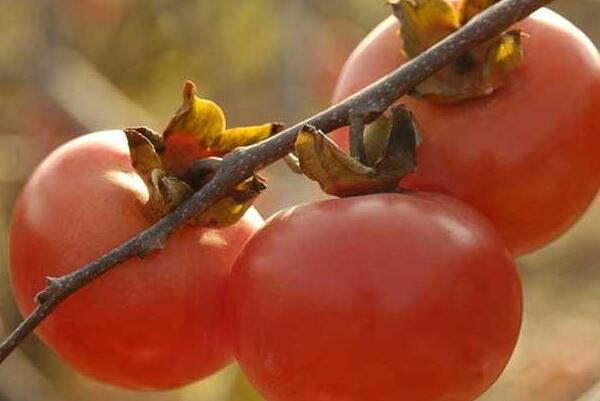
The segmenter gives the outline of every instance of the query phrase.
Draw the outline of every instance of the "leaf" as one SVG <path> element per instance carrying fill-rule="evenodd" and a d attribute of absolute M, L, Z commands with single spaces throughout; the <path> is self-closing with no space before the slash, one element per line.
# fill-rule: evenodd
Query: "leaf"
<path fill-rule="evenodd" d="M 453 4 L 446 0 L 395 0 L 390 2 L 394 15 L 401 21 L 401 31 L 404 42 L 404 51 L 410 58 L 414 57 L 455 31 L 460 27 L 460 14 Z"/>
<path fill-rule="evenodd" d="M 472 18 L 479 13 L 499 1 L 497 0 L 462 0 L 459 6 L 461 20 L 463 24 L 467 22 Z"/>
<path fill-rule="evenodd" d="M 295 144 L 299 159 L 301 169 L 307 177 L 319 183 L 325 193 L 340 197 L 395 190 L 400 179 L 414 171 L 416 164 L 416 138 L 417 132 L 411 114 L 406 108 L 400 106 L 393 109 L 392 127 L 386 144 L 381 149 L 381 154 L 372 166 L 367 166 L 362 164 L 342 151 L 338 146 L 319 130 L 309 126 L 303 127 L 298 136 Z"/>
<path fill-rule="evenodd" d="M 264 178 L 255 175 L 240 184 L 226 196 L 218 201 L 207 210 L 192 220 L 192 224 L 207 227 L 217 228 L 229 226 L 236 223 L 252 205 L 255 200 L 266 187 Z"/>
<path fill-rule="evenodd" d="M 284 125 L 280 123 L 269 123 L 250 127 L 226 128 L 226 118 L 221 108 L 214 102 L 199 98 L 196 94 L 196 87 L 191 81 L 187 81 L 184 86 L 183 95 L 183 103 L 165 129 L 163 133 L 163 137 L 166 144 L 166 151 L 160 155 L 168 172 L 173 175 L 181 175 L 194 160 L 212 156 L 217 156 L 221 157 L 238 147 L 251 145 L 261 141 L 280 131 Z"/>

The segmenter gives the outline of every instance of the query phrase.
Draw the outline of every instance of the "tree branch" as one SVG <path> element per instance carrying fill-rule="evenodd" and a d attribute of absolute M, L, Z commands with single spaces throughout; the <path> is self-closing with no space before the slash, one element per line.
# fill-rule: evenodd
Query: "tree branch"
<path fill-rule="evenodd" d="M 202 212 L 232 189 L 236 184 L 249 177 L 255 172 L 284 157 L 293 150 L 296 137 L 300 129 L 307 124 L 328 132 L 349 124 L 351 117 L 362 116 L 365 124 L 372 122 L 391 105 L 422 81 L 475 46 L 490 39 L 552 0 L 503 0 L 474 18 L 461 29 L 383 78 L 338 104 L 258 144 L 244 148 L 239 148 L 226 156 L 221 166 L 211 181 L 168 215 L 146 230 L 89 264 L 65 276 L 48 279 L 48 286 L 37 297 L 39 305 L 5 340 L 0 346 L 0 363 L 67 297 L 122 262 L 134 257 L 140 257 L 161 248 L 169 235 L 184 225 L 190 218 Z"/>

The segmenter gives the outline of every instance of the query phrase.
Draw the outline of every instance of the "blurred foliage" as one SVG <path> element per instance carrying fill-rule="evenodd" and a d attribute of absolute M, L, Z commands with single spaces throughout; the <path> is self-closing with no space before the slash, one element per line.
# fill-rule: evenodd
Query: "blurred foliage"
<path fill-rule="evenodd" d="M 188 78 L 198 83 L 201 95 L 222 104 L 232 126 L 255 124 L 262 121 L 284 121 L 291 123 L 326 106 L 339 70 L 356 43 L 390 11 L 383 0 L 253 0 L 238 2 L 203 0 L 0 0 L 0 237 L 0 314 L 7 330 L 20 320 L 9 290 L 7 232 L 11 207 L 24 180 L 45 154 L 67 139 L 93 130 L 148 125 L 161 131 L 180 102 L 181 85 Z M 599 201 L 571 233 L 544 250 L 521 260 L 526 296 L 526 317 L 517 353 L 500 381 L 480 399 L 487 401 L 574 401 L 600 380 L 600 236 L 600 205 Z M 0 367 L 0 401 L 140 400 L 255 401 L 261 400 L 234 365 L 208 380 L 180 390 L 148 394 L 121 390 L 89 380 L 72 371 L 33 338 Z M 282 207 L 320 197 L 315 184 L 290 174 L 279 163 L 265 172 L 266 177 L 277 181 L 257 203 L 266 217 Z M 559 0 L 552 6 L 584 30 L 599 45 L 600 41 L 600 2 L 591 0 Z M 585 396 L 585 401 L 600 398 L 600 387 Z"/>

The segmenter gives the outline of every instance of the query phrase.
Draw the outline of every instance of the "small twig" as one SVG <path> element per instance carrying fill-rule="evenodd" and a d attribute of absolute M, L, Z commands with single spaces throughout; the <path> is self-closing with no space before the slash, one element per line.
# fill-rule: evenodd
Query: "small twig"
<path fill-rule="evenodd" d="M 473 47 L 495 36 L 535 10 L 553 1 L 551 0 L 503 0 L 471 20 L 467 25 L 390 74 L 340 103 L 258 144 L 244 148 L 239 148 L 226 156 L 212 180 L 190 198 L 151 227 L 86 266 L 67 275 L 50 280 L 48 287 L 38 295 L 39 306 L 0 344 L 0 363 L 64 300 L 77 290 L 126 260 L 161 248 L 169 235 L 184 225 L 190 218 L 204 211 L 243 180 L 249 177 L 255 172 L 282 158 L 293 150 L 296 137 L 301 127 L 308 124 L 316 127 L 325 132 L 330 132 L 350 123 L 350 114 L 364 116 L 364 124 L 372 122 L 391 105 L 419 83 Z"/>

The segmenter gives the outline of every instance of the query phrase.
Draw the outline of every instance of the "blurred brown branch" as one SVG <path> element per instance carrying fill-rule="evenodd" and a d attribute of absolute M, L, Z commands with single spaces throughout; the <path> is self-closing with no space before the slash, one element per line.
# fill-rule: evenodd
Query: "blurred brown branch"
<path fill-rule="evenodd" d="M 167 216 L 148 229 L 84 267 L 60 278 L 49 278 L 47 287 L 38 297 L 39 305 L 5 340 L 0 346 L 0 363 L 4 360 L 61 302 L 74 292 L 127 259 L 144 255 L 161 248 L 169 235 L 181 227 L 193 216 L 204 211 L 241 181 L 249 177 L 255 172 L 280 159 L 292 151 L 298 131 L 305 125 L 311 125 L 326 132 L 348 125 L 350 121 L 360 119 L 365 123 L 371 122 L 416 85 L 473 47 L 508 29 L 511 25 L 553 0 L 503 0 L 488 9 L 458 31 L 380 80 L 340 103 L 302 122 L 259 144 L 245 148 L 239 148 L 225 157 L 221 166 L 211 181 Z"/>

